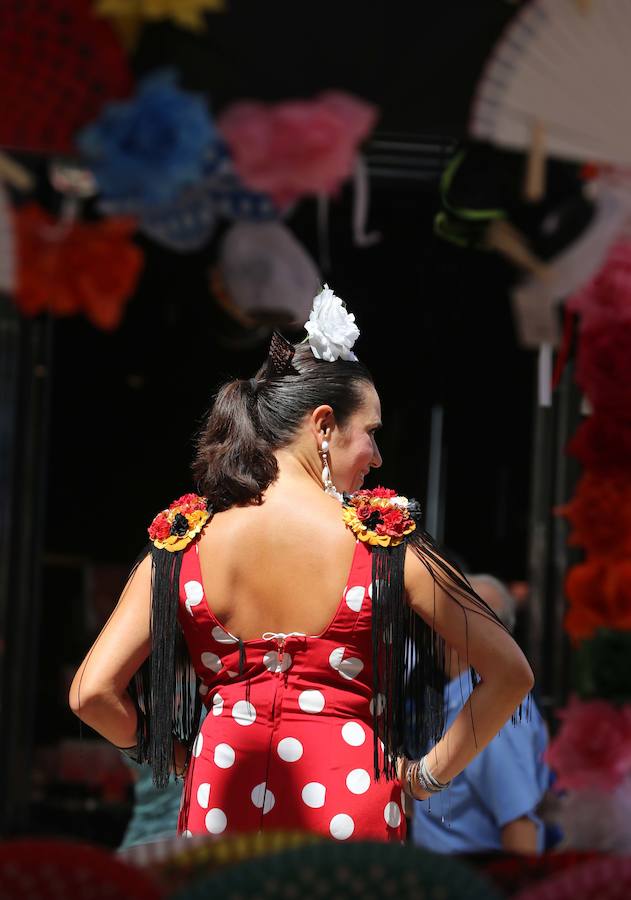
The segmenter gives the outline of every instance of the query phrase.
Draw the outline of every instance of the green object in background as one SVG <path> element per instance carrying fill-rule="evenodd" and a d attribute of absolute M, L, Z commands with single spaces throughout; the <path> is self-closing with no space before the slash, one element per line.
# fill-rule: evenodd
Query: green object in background
<path fill-rule="evenodd" d="M 593 639 L 583 641 L 576 650 L 574 662 L 576 676 L 574 680 L 579 694 L 584 699 L 603 699 L 618 703 L 631 702 L 631 631 L 614 631 L 600 628 Z"/>
<path fill-rule="evenodd" d="M 372 842 L 327 842 L 305 846 L 248 861 L 196 880 L 174 895 L 172 900 L 205 900 L 210 897 L 240 898 L 255 897 L 259 900 L 282 900 L 286 898 L 319 898 L 319 900 L 360 897 L 364 900 L 381 900 L 385 897 L 395 897 L 399 900 L 500 900 L 504 895 L 479 874 L 464 863 L 449 857 L 432 854 L 410 845 Z"/>

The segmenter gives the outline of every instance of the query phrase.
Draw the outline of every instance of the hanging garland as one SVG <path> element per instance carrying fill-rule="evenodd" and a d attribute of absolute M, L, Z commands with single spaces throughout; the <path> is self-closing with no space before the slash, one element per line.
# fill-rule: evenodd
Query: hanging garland
<path fill-rule="evenodd" d="M 603 792 L 612 797 L 626 797 L 631 783 L 631 678 L 628 673 L 631 639 L 631 242 L 623 240 L 612 248 L 601 271 L 568 303 L 568 308 L 580 316 L 577 380 L 594 412 L 581 425 L 567 448 L 585 467 L 572 499 L 558 511 L 571 525 L 569 544 L 583 548 L 584 560 L 570 569 L 566 579 L 567 611 L 564 626 L 574 644 L 575 692 L 565 709 L 557 712 L 562 724 L 549 749 L 547 758 L 558 775 L 558 786 L 569 791 L 562 804 L 592 810 L 595 823 L 601 821 L 596 812 Z M 571 819 L 564 815 L 564 825 L 571 843 L 574 834 Z"/>

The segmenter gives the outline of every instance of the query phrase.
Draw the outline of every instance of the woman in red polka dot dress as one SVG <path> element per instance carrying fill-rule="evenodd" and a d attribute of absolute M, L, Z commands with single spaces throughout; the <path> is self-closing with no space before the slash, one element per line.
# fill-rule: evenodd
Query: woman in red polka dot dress
<path fill-rule="evenodd" d="M 225 834 L 273 829 L 305 830 L 336 839 L 401 840 L 406 832 L 401 789 L 420 800 L 443 788 L 501 728 L 532 685 L 532 674 L 522 654 L 490 610 L 420 528 L 418 505 L 393 491 L 360 489 L 369 469 L 382 464 L 375 437 L 381 418 L 379 399 L 369 374 L 351 350 L 358 333 L 353 319 L 327 287 L 317 299 L 307 327 L 309 342 L 294 347 L 275 335 L 266 364 L 253 379 L 231 381 L 220 390 L 198 443 L 195 471 L 202 495 L 186 494 L 155 518 L 150 528 L 150 552 L 136 568 L 112 616 L 78 672 L 71 691 L 71 705 L 81 718 L 134 758 L 151 762 L 157 785 L 164 784 L 171 769 L 186 776 L 179 826 L 180 834 Z M 439 678 L 437 660 L 446 640 L 481 676 L 468 705 L 443 736 L 441 715 L 426 690 Z M 422 735 L 437 741 L 422 761 L 404 758 L 405 740 L 422 742 Z M 406 681 L 411 667 L 416 674 L 408 686 L 419 703 L 405 704 Z M 199 728 L 199 700 L 209 712 Z M 411 666 L 410 651 L 423 663 Z"/>

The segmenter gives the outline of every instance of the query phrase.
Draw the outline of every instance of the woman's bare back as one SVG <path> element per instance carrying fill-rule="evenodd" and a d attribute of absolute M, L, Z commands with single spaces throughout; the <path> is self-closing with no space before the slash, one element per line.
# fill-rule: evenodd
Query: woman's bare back
<path fill-rule="evenodd" d="M 268 489 L 263 504 L 238 507 L 217 514 L 206 527 L 199 543 L 199 555 L 205 594 L 213 613 L 231 633 L 249 641 L 268 631 L 288 633 L 293 631 L 313 635 L 323 632 L 335 614 L 344 590 L 354 551 L 355 539 L 342 522 L 340 504 L 309 485 L 304 489 L 291 489 L 277 484 Z"/>

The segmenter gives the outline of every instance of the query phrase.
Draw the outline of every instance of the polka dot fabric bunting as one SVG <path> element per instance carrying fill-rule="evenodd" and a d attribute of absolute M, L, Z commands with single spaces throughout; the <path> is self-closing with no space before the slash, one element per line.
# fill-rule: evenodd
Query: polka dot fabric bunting
<path fill-rule="evenodd" d="M 107 100 L 125 97 L 131 89 L 131 77 L 123 51 L 110 25 L 94 16 L 89 0 L 3 0 L 0 18 L 0 109 L 0 147 L 41 153 L 73 153 L 74 136 L 81 126 L 95 117 Z"/>
<path fill-rule="evenodd" d="M 357 541 L 352 566 L 336 614 L 327 629 L 319 636 L 267 634 L 244 643 L 245 663 L 240 675 L 240 642 L 214 617 L 204 593 L 197 544 L 191 545 L 183 554 L 180 582 L 180 622 L 201 683 L 199 693 L 209 712 L 195 741 L 186 784 L 179 828 L 186 837 L 201 834 L 226 835 L 256 831 L 296 830 L 312 833 L 342 842 L 361 839 L 400 841 L 405 832 L 400 783 L 374 779 L 374 755 L 370 588 L 372 572 L 370 548 Z M 376 698 L 377 709 L 383 713 L 383 697 Z"/>

